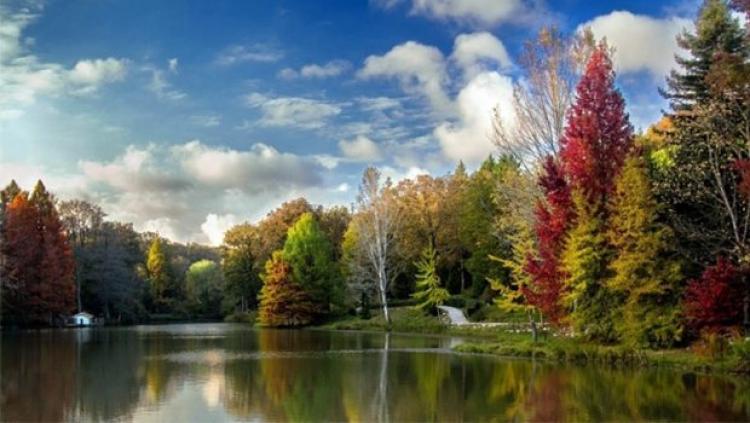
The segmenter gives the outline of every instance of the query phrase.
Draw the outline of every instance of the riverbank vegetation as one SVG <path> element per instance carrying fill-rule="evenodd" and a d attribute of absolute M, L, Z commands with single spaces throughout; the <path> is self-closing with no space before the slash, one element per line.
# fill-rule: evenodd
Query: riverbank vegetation
<path fill-rule="evenodd" d="M 455 301 L 471 316 L 522 316 L 537 339 L 537 329 L 550 328 L 546 344 L 529 336 L 527 343 L 476 348 L 524 355 L 573 356 L 576 346 L 602 352 L 662 350 L 694 344 L 694 351 L 730 350 L 733 357 L 748 360 L 742 340 L 750 327 L 750 39 L 731 9 L 745 6 L 718 0 L 705 0 L 693 29 L 678 38 L 690 56 L 679 59 L 663 93 L 671 108 L 648 130 L 635 134 L 617 85 L 611 57 L 616 53 L 586 30 L 567 36 L 549 27 L 527 44 L 518 62 L 525 82 L 516 85 L 512 112 L 518 117 L 516 127 L 505 127 L 497 117 L 492 136 L 499 150 L 474 170 L 459 163 L 450 174 L 392 181 L 372 167 L 365 169 L 356 202 L 350 208 L 314 206 L 303 198 L 287 202 L 256 223 L 244 223 L 229 230 L 220 248 L 175 244 L 150 233 L 139 234 L 128 225 L 106 221 L 100 208 L 84 201 L 55 201 L 40 182 L 30 195 L 12 183 L 2 192 L 3 320 L 23 324 L 49 323 L 77 307 L 120 322 L 144 320 L 150 314 L 211 317 L 256 315 L 260 325 L 288 327 L 332 322 L 330 327 L 358 329 L 381 328 L 409 331 L 448 331 L 434 316 L 438 305 Z M 388 304 L 416 301 L 416 309 L 393 311 Z"/>

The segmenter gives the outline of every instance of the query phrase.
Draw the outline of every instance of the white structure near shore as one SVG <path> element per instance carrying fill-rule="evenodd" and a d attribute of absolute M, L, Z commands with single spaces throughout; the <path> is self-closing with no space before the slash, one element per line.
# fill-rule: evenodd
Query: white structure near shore
<path fill-rule="evenodd" d="M 94 316 L 89 313 L 85 312 L 80 312 L 74 315 L 73 315 L 71 319 L 74 326 L 89 326 L 93 325 L 94 321 Z"/>

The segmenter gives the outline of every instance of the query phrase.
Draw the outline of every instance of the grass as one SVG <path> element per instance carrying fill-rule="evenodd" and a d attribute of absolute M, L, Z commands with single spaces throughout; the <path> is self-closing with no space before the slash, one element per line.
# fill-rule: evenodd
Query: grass
<path fill-rule="evenodd" d="M 463 327 L 448 326 L 435 316 L 430 316 L 410 306 L 391 308 L 391 331 L 404 333 L 437 334 L 460 336 L 469 339 L 453 348 L 459 352 L 489 354 L 512 357 L 521 357 L 539 359 L 562 363 L 597 364 L 619 367 L 663 367 L 702 372 L 730 372 L 750 374 L 750 340 L 738 341 L 722 354 L 711 357 L 699 355 L 687 348 L 660 350 L 635 349 L 617 345 L 601 345 L 578 338 L 555 336 L 550 334 L 540 335 L 536 343 L 528 333 L 520 333 L 497 327 Z M 352 316 L 347 316 L 319 325 L 321 329 L 340 330 L 385 331 L 387 326 L 382 313 L 374 311 L 372 319 L 365 320 Z"/>

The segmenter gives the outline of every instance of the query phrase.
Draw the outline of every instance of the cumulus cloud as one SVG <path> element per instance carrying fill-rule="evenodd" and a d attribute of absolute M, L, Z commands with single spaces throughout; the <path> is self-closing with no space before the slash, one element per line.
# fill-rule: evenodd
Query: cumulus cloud
<path fill-rule="evenodd" d="M 338 76 L 342 74 L 351 68 L 351 64 L 347 61 L 343 60 L 334 60 L 321 65 L 315 64 L 309 64 L 302 67 L 298 70 L 287 68 L 282 69 L 279 73 L 279 77 L 283 79 L 290 79 L 303 78 L 310 79 L 315 78 L 320 79 Z"/>
<path fill-rule="evenodd" d="M 276 62 L 284 57 L 284 52 L 264 44 L 256 44 L 251 46 L 236 45 L 230 46 L 225 49 L 218 54 L 215 60 L 216 64 L 222 66 L 229 66 L 249 62 L 256 62 L 267 63 Z"/>
<path fill-rule="evenodd" d="M 318 164 L 314 160 L 288 153 L 283 153 L 270 146 L 258 142 L 246 151 L 241 151 L 220 147 L 210 147 L 196 140 L 172 148 L 173 153 L 186 173 L 203 185 L 218 189 L 237 189 L 251 194 L 281 188 L 314 186 L 321 183 Z"/>
<path fill-rule="evenodd" d="M 271 97 L 258 93 L 251 93 L 245 97 L 245 102 L 248 107 L 259 109 L 262 115 L 258 122 L 259 126 L 274 127 L 296 127 L 306 129 L 315 129 L 323 127 L 329 119 L 338 115 L 342 112 L 341 106 L 337 104 L 303 97 Z"/>
<path fill-rule="evenodd" d="M 168 192 L 185 190 L 191 185 L 187 177 L 168 173 L 155 156 L 156 146 L 152 145 L 145 148 L 136 147 L 131 145 L 127 147 L 125 152 L 120 156 L 109 162 L 81 161 L 78 166 L 89 181 L 102 183 L 122 191 L 137 193 L 142 192 Z"/>
<path fill-rule="evenodd" d="M 609 14 L 597 17 L 579 26 L 579 30 L 589 26 L 597 39 L 605 37 L 610 45 L 615 47 L 614 62 L 616 69 L 622 73 L 642 71 L 647 71 L 660 78 L 676 66 L 674 59 L 674 54 L 686 54 L 677 46 L 676 37 L 684 28 L 692 28 L 693 24 L 687 19 L 676 17 L 670 17 L 661 19 L 643 15 L 639 15 L 626 11 L 614 11 Z"/>
<path fill-rule="evenodd" d="M 351 140 L 341 140 L 338 145 L 344 157 L 355 161 L 370 162 L 374 162 L 382 160 L 382 154 L 377 143 L 365 136 L 360 135 Z"/>
<path fill-rule="evenodd" d="M 228 214 L 220 215 L 213 213 L 211 213 L 206 216 L 206 220 L 201 225 L 201 231 L 205 234 L 208 239 L 210 244 L 214 246 L 222 245 L 225 232 L 236 224 L 240 223 L 240 219 L 233 214 Z"/>
<path fill-rule="evenodd" d="M 35 103 L 40 96 L 79 95 L 91 94 L 97 91 L 102 85 L 122 80 L 125 76 L 127 61 L 123 59 L 109 58 L 80 60 L 70 69 L 58 63 L 44 62 L 28 50 L 30 43 L 23 36 L 24 29 L 38 18 L 40 9 L 26 8 L 18 10 L 11 10 L 7 7 L 0 6 L 0 120 L 16 119 L 23 115 L 26 108 Z"/>
<path fill-rule="evenodd" d="M 100 86 L 104 84 L 124 80 L 126 73 L 126 61 L 121 59 L 109 58 L 104 59 L 82 60 L 76 63 L 72 70 L 69 73 L 69 78 L 72 83 L 81 87 L 82 92 L 93 92 Z"/>
<path fill-rule="evenodd" d="M 495 107 L 500 107 L 504 123 L 510 127 L 515 123 L 511 105 L 513 92 L 511 78 L 499 73 L 511 67 L 512 63 L 502 42 L 487 31 L 460 35 L 455 38 L 453 51 L 446 59 L 437 48 L 410 41 L 396 46 L 383 56 L 369 56 L 359 74 L 361 78 L 380 77 L 392 77 L 398 79 L 405 93 L 413 97 L 428 97 L 434 119 L 430 128 L 433 144 L 436 140 L 444 158 L 475 163 L 482 160 L 496 149 L 490 140 L 492 125 L 492 112 Z M 393 150 L 424 151 L 425 138 L 420 138 L 418 143 L 398 146 Z M 457 88 L 458 94 L 454 99 L 449 96 L 447 87 Z M 414 156 L 407 153 L 396 155 L 397 158 Z"/>
<path fill-rule="evenodd" d="M 453 160 L 463 160 L 475 163 L 482 160 L 496 149 L 490 139 L 492 127 L 492 109 L 498 105 L 502 114 L 502 118 L 507 127 L 512 127 L 514 120 L 511 104 L 513 88 L 511 79 L 496 72 L 485 72 L 474 77 L 458 94 L 457 101 L 460 117 L 459 122 L 444 122 L 435 129 L 434 134 L 439 141 L 445 156 Z"/>
<path fill-rule="evenodd" d="M 470 80 L 475 76 L 484 71 L 498 69 L 505 69 L 510 67 L 512 62 L 505 47 L 501 41 L 491 34 L 487 32 L 478 32 L 470 34 L 462 34 L 456 37 L 454 44 L 454 49 L 451 57 L 463 71 L 465 80 Z"/>
<path fill-rule="evenodd" d="M 398 80 L 405 91 L 412 94 L 419 94 L 427 98 L 434 109 L 441 114 L 450 113 L 451 103 L 445 90 L 448 75 L 444 56 L 437 48 L 424 45 L 414 41 L 409 41 L 394 47 L 384 55 L 372 55 L 367 58 L 362 69 L 358 72 L 358 76 L 363 79 L 368 79 L 378 77 L 394 78 Z"/>
<path fill-rule="evenodd" d="M 491 26 L 506 22 L 524 22 L 533 14 L 538 15 L 543 12 L 542 3 L 520 0 L 408 0 L 411 4 L 411 14 L 420 15 L 439 20 L 450 20 L 477 26 Z M 386 8 L 392 7 L 406 0 L 376 0 L 377 3 Z"/>

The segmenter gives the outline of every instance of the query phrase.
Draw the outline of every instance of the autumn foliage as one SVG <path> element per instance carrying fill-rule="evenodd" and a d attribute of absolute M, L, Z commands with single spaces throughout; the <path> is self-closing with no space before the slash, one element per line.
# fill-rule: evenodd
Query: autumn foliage
<path fill-rule="evenodd" d="M 722 328 L 738 324 L 742 316 L 742 297 L 739 285 L 741 274 L 734 264 L 722 257 L 717 260 L 716 264 L 705 269 L 700 278 L 692 280 L 688 283 L 685 295 L 684 306 L 686 317 L 690 328 L 698 332 L 704 329 L 711 331 L 716 331 Z"/>
<path fill-rule="evenodd" d="M 546 200 L 538 203 L 535 210 L 535 230 L 537 238 L 537 255 L 528 257 L 525 269 L 531 276 L 531 284 L 522 288 L 523 293 L 529 303 L 540 309 L 547 319 L 554 323 L 558 323 L 563 314 L 559 302 L 563 279 L 563 275 L 559 265 L 560 255 L 563 246 L 565 234 L 573 217 L 572 203 L 570 189 L 560 167 L 551 156 L 544 164 L 544 172 L 540 178 L 539 183 Z"/>
<path fill-rule="evenodd" d="M 292 268 L 284 261 L 281 251 L 275 251 L 265 266 L 265 272 L 262 277 L 264 284 L 259 296 L 259 321 L 263 326 L 278 327 L 285 327 L 304 326 L 311 322 L 316 313 L 317 309 L 309 294 L 298 284 L 292 280 Z"/>
<path fill-rule="evenodd" d="M 5 221 L 3 226 L 4 282 L 4 312 L 11 320 L 25 324 L 51 324 L 66 316 L 74 309 L 75 289 L 74 280 L 75 264 L 71 248 L 50 195 L 39 181 L 31 198 L 26 192 L 18 192 L 5 207 Z"/>

